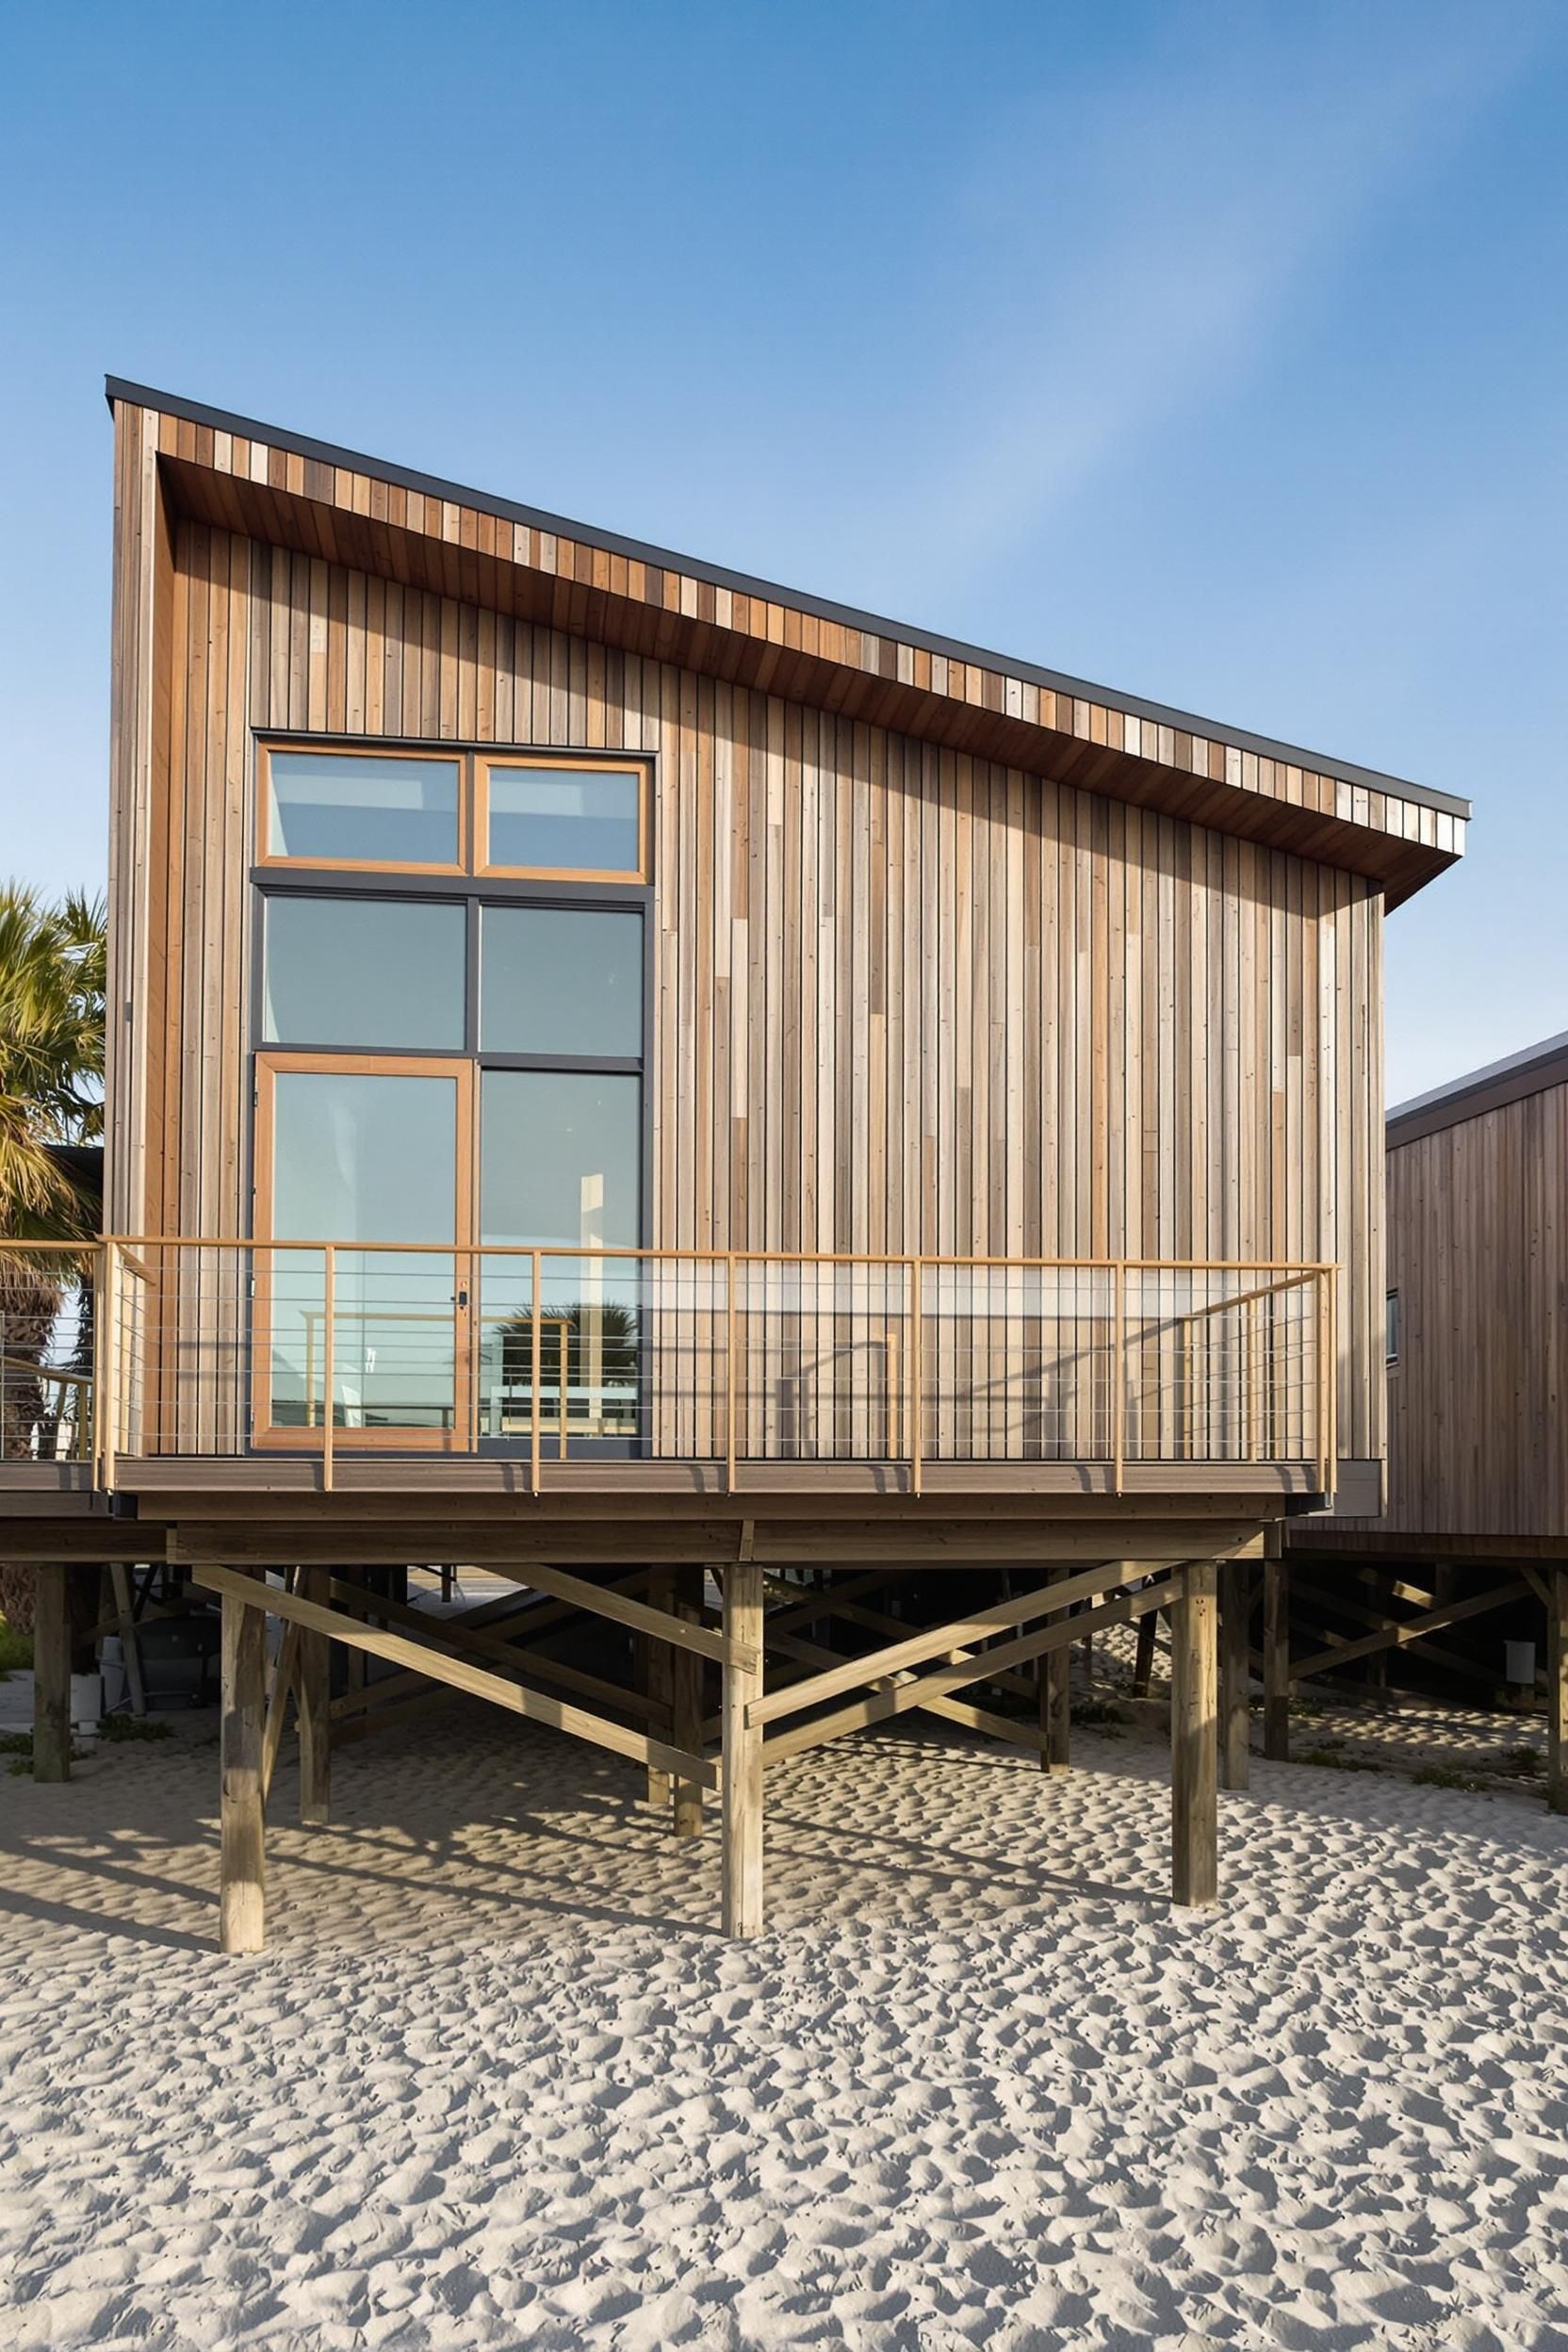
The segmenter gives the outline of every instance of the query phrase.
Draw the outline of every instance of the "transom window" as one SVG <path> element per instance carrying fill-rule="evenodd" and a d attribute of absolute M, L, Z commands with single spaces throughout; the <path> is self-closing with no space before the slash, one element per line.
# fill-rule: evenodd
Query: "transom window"
<path fill-rule="evenodd" d="M 647 879 L 650 775 L 646 761 L 616 755 L 584 756 L 353 749 L 273 743 L 260 747 L 257 858 L 262 864 L 637 883 Z"/>

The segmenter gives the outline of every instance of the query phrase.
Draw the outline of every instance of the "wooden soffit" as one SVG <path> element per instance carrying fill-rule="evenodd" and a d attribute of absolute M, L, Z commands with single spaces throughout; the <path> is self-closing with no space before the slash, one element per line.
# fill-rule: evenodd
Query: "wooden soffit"
<path fill-rule="evenodd" d="M 1343 868 L 1377 882 L 1396 905 L 1462 855 L 1468 803 L 1459 800 L 918 631 L 259 424 L 110 378 L 110 406 L 138 412 L 172 510 L 202 523 L 932 743 Z"/>

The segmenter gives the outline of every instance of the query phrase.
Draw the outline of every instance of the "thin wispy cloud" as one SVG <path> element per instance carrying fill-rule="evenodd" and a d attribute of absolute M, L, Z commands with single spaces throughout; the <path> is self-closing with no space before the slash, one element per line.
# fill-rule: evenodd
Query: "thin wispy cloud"
<path fill-rule="evenodd" d="M 917 507 L 903 489 L 861 537 L 876 544 L 906 604 L 951 603 L 968 576 L 1021 548 L 1062 508 L 1195 410 L 1232 394 L 1354 244 L 1363 226 L 1445 158 L 1526 70 L 1550 19 L 1540 8 L 1209 10 L 1185 16 L 1166 52 L 1143 57 L 1135 76 L 1054 88 L 1006 108 L 958 193 L 955 234 L 940 262 L 944 361 L 929 380 L 900 449 L 926 451 Z"/>

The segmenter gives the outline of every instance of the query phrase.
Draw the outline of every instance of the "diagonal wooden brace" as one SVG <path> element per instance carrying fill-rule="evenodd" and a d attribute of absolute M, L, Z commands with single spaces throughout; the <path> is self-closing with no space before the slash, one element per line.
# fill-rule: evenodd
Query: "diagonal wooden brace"
<path fill-rule="evenodd" d="M 218 1566 L 192 1563 L 191 1579 L 204 1589 L 329 1636 L 350 1648 L 388 1661 L 646 1766 L 650 1762 L 717 1790 L 721 1784 L 720 1770 L 713 1762 L 561 1702 L 459 1658 L 449 1657 L 398 1634 L 376 1630 L 332 1609 L 281 1592 Z"/>

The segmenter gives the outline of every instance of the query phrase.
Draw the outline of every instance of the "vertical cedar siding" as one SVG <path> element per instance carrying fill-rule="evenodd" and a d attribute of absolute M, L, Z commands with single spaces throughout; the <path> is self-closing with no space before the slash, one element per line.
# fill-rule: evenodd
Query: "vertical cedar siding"
<path fill-rule="evenodd" d="M 1342 871 L 834 714 L 186 519 L 169 548 L 141 412 L 122 411 L 116 483 L 114 1002 L 138 1007 L 123 1035 L 111 1021 L 112 1219 L 121 1230 L 248 1232 L 250 891 L 255 733 L 271 729 L 643 752 L 656 756 L 652 1238 L 663 1245 L 794 1250 L 1342 1260 L 1340 1453 L 1361 1459 L 1381 1451 L 1381 890 Z"/>
<path fill-rule="evenodd" d="M 1380 1520 L 1344 1524 L 1396 1535 L 1561 1539 L 1568 1525 L 1568 1423 L 1562 1411 L 1564 1306 L 1568 1299 L 1568 1084 L 1559 1083 L 1408 1141 L 1392 1140 L 1388 1153 L 1388 1285 L 1399 1293 L 1400 1362 L 1389 1374 L 1388 1509 Z"/>

